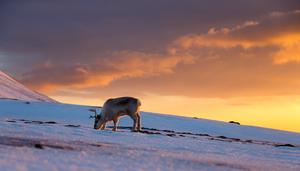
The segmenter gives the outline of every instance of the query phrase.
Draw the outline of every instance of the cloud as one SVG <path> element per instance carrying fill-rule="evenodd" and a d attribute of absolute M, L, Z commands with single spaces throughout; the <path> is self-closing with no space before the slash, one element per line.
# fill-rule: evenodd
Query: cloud
<path fill-rule="evenodd" d="M 299 11 L 276 14 L 272 13 L 258 20 L 250 20 L 234 26 L 230 28 L 225 27 L 221 28 L 211 28 L 204 34 L 191 34 L 177 38 L 167 46 L 164 52 L 157 52 L 133 51 L 129 50 L 115 51 L 105 54 L 108 56 L 93 56 L 89 57 L 84 61 L 66 63 L 60 64 L 60 61 L 50 60 L 46 62 L 24 75 L 23 82 L 32 87 L 38 89 L 48 92 L 66 89 L 89 89 L 93 91 L 107 90 L 111 94 L 115 92 L 120 94 L 124 93 L 122 86 L 126 87 L 126 91 L 132 94 L 139 92 L 158 92 L 168 95 L 175 95 L 218 97 L 225 97 L 249 95 L 253 95 L 263 93 L 270 95 L 274 93 L 290 93 L 289 89 L 284 87 L 295 87 L 299 85 L 292 79 L 297 75 L 298 69 L 291 67 L 290 69 L 273 66 L 272 62 L 276 64 L 285 64 L 297 61 L 298 34 L 298 23 L 294 20 L 299 18 Z M 273 85 L 277 85 L 272 88 L 265 89 Z M 278 77 L 282 78 L 280 80 L 276 79 Z M 281 83 L 284 79 L 285 84 Z"/>
<path fill-rule="evenodd" d="M 209 29 L 209 30 L 206 34 L 196 35 L 189 35 L 181 37 L 177 40 L 174 43 L 174 45 L 181 49 L 187 50 L 192 48 L 199 47 L 207 47 L 228 48 L 232 48 L 237 46 L 241 46 L 244 48 L 249 48 L 254 46 L 254 42 L 251 40 L 234 38 L 233 39 L 232 34 L 246 28 L 253 27 L 254 27 L 260 24 L 259 23 L 255 21 L 247 21 L 241 25 L 238 25 L 232 28 L 227 28 L 225 27 L 218 30 L 218 29 L 214 28 L 214 27 Z"/>
<path fill-rule="evenodd" d="M 73 88 L 79 88 L 77 89 L 101 86 L 107 86 L 113 81 L 126 78 L 145 77 L 158 76 L 162 74 L 172 74 L 175 67 L 181 64 L 191 64 L 195 62 L 195 57 L 184 54 L 179 55 L 165 54 L 166 55 L 146 53 L 134 51 L 121 51 L 119 52 L 113 52 L 111 57 L 107 58 L 96 58 L 88 64 L 62 65 L 53 64 L 49 61 L 46 62 L 29 72 L 25 74 L 22 81 L 30 86 L 43 91 L 51 91 L 58 87 Z"/>
<path fill-rule="evenodd" d="M 255 48 L 276 47 L 277 51 L 273 55 L 273 62 L 276 64 L 284 64 L 290 62 L 300 62 L 300 56 L 299 52 L 300 46 L 300 10 L 296 10 L 288 12 L 273 12 L 259 21 L 247 21 L 241 24 L 242 25 L 237 25 L 231 28 L 224 27 L 220 29 L 212 28 L 205 34 L 199 34 L 201 35 L 194 34 L 180 37 L 174 42 L 174 46 L 173 51 L 186 51 L 191 49 L 202 48 L 204 47 L 209 48 L 217 48 L 230 49 L 240 47 L 246 50 L 251 48 Z"/>
<path fill-rule="evenodd" d="M 282 46 L 279 51 L 275 53 L 273 57 L 274 59 L 274 63 L 279 64 L 285 64 L 291 62 L 296 62 L 300 63 L 300 41 L 299 41 L 286 45 Z"/>

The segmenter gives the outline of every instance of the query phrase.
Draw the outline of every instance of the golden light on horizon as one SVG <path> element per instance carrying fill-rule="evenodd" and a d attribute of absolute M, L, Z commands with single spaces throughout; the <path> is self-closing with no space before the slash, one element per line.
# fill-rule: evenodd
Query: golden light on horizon
<path fill-rule="evenodd" d="M 192 98 L 180 96 L 164 96 L 149 94 L 146 96 L 142 97 L 142 110 L 148 112 L 167 114 L 206 119 L 217 120 L 226 122 L 233 121 L 240 122 L 242 125 L 257 126 L 282 130 L 289 131 L 300 132 L 300 127 L 299 123 L 300 117 L 300 96 L 272 96 L 250 97 L 240 97 L 227 99 L 213 98 Z M 95 98 L 91 99 L 68 97 L 63 97 L 58 96 L 52 97 L 59 101 L 74 104 L 82 104 L 98 106 L 102 106 L 102 105 L 106 99 Z"/>

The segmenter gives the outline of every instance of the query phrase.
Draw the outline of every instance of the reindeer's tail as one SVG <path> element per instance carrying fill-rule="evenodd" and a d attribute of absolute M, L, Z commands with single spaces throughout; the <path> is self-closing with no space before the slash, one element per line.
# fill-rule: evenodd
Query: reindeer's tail
<path fill-rule="evenodd" d="M 137 100 L 137 105 L 140 106 L 143 104 L 141 102 L 138 98 Z"/>

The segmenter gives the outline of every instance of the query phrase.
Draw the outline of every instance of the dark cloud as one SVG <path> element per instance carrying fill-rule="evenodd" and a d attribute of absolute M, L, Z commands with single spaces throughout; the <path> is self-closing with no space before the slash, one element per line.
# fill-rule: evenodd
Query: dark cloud
<path fill-rule="evenodd" d="M 176 37 L 189 33 L 205 31 L 213 25 L 234 24 L 237 22 L 263 15 L 271 11 L 280 10 L 290 10 L 300 5 L 296 0 L 267 0 L 247 1 L 243 2 L 236 0 L 225 1 L 211 0 L 200 1 L 196 0 L 183 1 L 177 0 L 152 2 L 143 0 L 121 1 L 117 2 L 107 1 L 93 1 L 76 0 L 48 1 L 30 0 L 26 1 L 16 0 L 5 1 L 1 1 L 0 14 L 0 52 L 10 53 L 7 58 L 10 58 L 11 63 L 22 65 L 25 63 L 32 64 L 37 64 L 48 59 L 62 63 L 73 63 L 87 61 L 86 59 L 104 57 L 103 53 L 108 51 L 125 50 L 131 50 L 148 52 L 159 51 L 163 51 L 165 45 L 172 41 Z"/>

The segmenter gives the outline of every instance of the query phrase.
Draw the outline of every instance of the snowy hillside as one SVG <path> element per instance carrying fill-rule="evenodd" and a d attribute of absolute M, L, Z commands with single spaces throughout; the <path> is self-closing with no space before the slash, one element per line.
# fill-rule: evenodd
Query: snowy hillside
<path fill-rule="evenodd" d="M 118 132 L 112 132 L 109 127 L 106 131 L 97 131 L 92 128 L 93 120 L 89 118 L 89 110 L 95 107 L 53 103 L 0 100 L 0 170 L 88 170 L 183 170 L 276 170 L 281 171 L 300 170 L 300 134 L 296 133 L 232 124 L 208 120 L 172 116 L 143 112 L 142 117 L 143 132 L 133 133 L 129 131 L 132 121 L 126 117 L 122 118 Z"/>
<path fill-rule="evenodd" d="M 12 99 L 30 101 L 38 101 L 51 102 L 55 102 L 54 100 L 46 96 L 39 93 L 33 91 L 27 88 L 0 70 L 0 98 L 5 99 Z"/>

